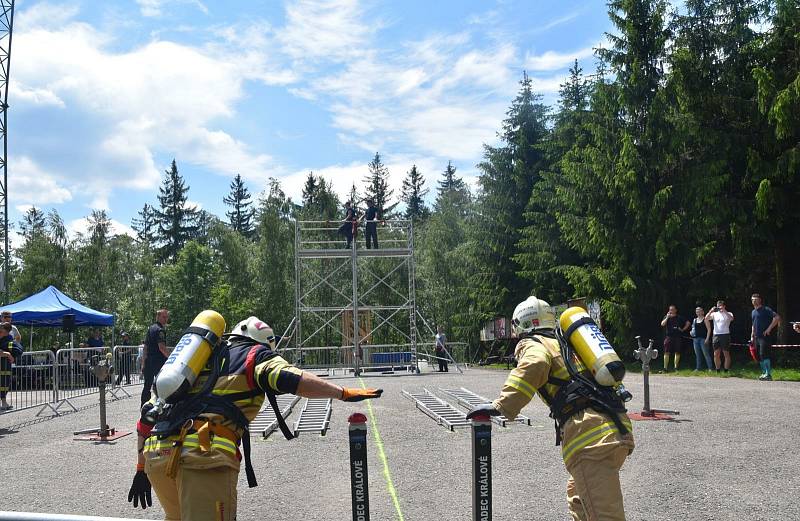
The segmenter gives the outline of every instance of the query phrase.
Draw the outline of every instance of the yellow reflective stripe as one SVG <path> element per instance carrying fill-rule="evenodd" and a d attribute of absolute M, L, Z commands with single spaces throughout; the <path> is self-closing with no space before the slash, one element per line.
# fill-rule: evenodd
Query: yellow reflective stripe
<path fill-rule="evenodd" d="M 169 438 L 161 440 L 154 437 L 150 437 L 145 441 L 144 452 L 151 452 L 171 448 L 176 440 L 174 435 Z M 219 436 L 215 436 L 211 442 L 211 447 L 223 450 L 236 455 L 237 448 L 237 444 L 226 438 Z M 182 446 L 184 448 L 194 448 L 199 447 L 199 440 L 197 434 L 191 434 L 186 436 Z"/>
<path fill-rule="evenodd" d="M 562 448 L 562 455 L 565 463 L 579 450 L 600 439 L 609 433 L 614 431 L 618 432 L 617 426 L 612 422 L 606 422 L 583 433 Z M 631 426 L 630 420 L 622 418 L 622 423 L 631 431 Z"/>
<path fill-rule="evenodd" d="M 509 375 L 506 381 L 506 384 L 518 390 L 524 394 L 531 399 L 535 396 L 536 390 L 529 384 L 522 379 L 513 375 Z"/>
<path fill-rule="evenodd" d="M 268 377 L 268 384 L 272 389 L 277 391 L 277 379 L 280 373 L 280 367 L 272 367 Z"/>

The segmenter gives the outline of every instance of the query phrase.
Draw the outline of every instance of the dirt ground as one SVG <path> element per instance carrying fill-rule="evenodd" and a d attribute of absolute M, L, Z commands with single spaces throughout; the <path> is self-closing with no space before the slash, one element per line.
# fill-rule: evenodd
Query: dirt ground
<path fill-rule="evenodd" d="M 800 520 L 800 503 L 797 499 L 799 458 L 796 447 L 800 410 L 800 384 L 711 377 L 690 378 L 656 375 L 651 380 L 652 406 L 681 411 L 675 422 L 635 422 L 636 449 L 621 472 L 627 517 L 632 520 Z M 462 386 L 487 397 L 495 397 L 505 378 L 505 371 L 470 369 L 463 376 L 458 373 L 364 377 L 364 385 L 383 387 L 384 396 L 368 405 L 335 402 L 330 429 L 326 436 L 304 434 L 294 441 L 285 441 L 278 432 L 265 441 L 254 437 L 253 460 L 260 486 L 249 490 L 242 471 L 239 486 L 239 520 L 351 520 L 346 417 L 357 411 L 371 415 L 385 449 L 385 468 L 372 424 L 368 435 L 369 491 L 372 520 L 470 520 L 470 438 L 468 428 L 450 432 L 419 411 L 401 391 Z M 0 415 L 0 510 L 155 519 L 164 515 L 157 504 L 149 511 L 135 510 L 127 502 L 127 493 L 135 468 L 135 439 L 133 435 L 108 444 L 73 441 L 72 431 L 100 424 L 96 395 L 75 400 L 79 412 L 37 421 L 34 410 Z M 565 497 L 566 474 L 545 408 L 537 399 L 522 412 L 533 419 L 534 426 L 516 425 L 493 429 L 494 520 L 568 519 Z M 133 397 L 109 403 L 108 423 L 119 430 L 132 430 L 137 417 L 139 387 L 128 388 Z M 630 375 L 625 382 L 635 397 L 628 407 L 631 412 L 642 409 L 641 375 Z M 343 377 L 334 379 L 342 385 L 359 386 L 358 379 Z M 290 426 L 296 420 L 302 401 L 289 418 Z"/>

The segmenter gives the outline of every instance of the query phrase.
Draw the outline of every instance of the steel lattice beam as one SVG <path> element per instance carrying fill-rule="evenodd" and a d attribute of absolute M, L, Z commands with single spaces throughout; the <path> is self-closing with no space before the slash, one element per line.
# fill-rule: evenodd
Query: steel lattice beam
<path fill-rule="evenodd" d="M 2 239 L 3 243 L 2 256 L 2 283 L 4 295 L 4 302 L 8 302 L 9 235 L 8 222 L 8 173 L 7 169 L 8 147 L 7 127 L 8 95 L 10 77 L 11 49 L 15 0 L 0 0 L 0 94 L 2 98 L 0 102 L 0 136 L 3 148 L 0 160 L 0 168 L 2 172 L 0 184 L 0 201 L 2 205 Z"/>

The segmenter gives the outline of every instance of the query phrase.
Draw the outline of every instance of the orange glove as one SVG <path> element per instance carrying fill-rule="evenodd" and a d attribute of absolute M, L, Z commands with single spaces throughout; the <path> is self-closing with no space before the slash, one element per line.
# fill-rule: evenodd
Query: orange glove
<path fill-rule="evenodd" d="M 366 399 L 379 398 L 384 390 L 371 388 L 363 389 L 351 388 L 343 387 L 341 400 L 347 402 L 358 402 Z"/>

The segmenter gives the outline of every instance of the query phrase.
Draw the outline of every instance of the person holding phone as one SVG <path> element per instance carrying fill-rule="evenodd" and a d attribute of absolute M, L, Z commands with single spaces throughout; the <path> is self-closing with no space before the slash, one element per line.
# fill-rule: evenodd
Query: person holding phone
<path fill-rule="evenodd" d="M 690 327 L 690 321 L 678 314 L 678 308 L 673 304 L 668 307 L 667 313 L 661 321 L 661 326 L 665 328 L 664 351 L 663 357 L 664 363 L 663 372 L 667 372 L 669 364 L 670 354 L 674 354 L 674 371 L 678 369 L 680 362 L 682 350 L 682 335 L 688 331 Z"/>
<path fill-rule="evenodd" d="M 723 371 L 726 373 L 730 370 L 731 364 L 730 346 L 731 342 L 730 325 L 734 319 L 734 314 L 727 310 L 725 300 L 718 300 L 716 306 L 711 308 L 705 319 L 709 321 L 713 324 L 713 334 L 712 345 L 714 352 L 714 361 L 717 374 Z"/>
<path fill-rule="evenodd" d="M 752 322 L 751 337 L 751 341 L 756 345 L 760 363 L 763 373 L 758 380 L 767 381 L 772 380 L 771 367 L 771 351 L 773 332 L 777 327 L 780 322 L 780 318 L 779 314 L 770 308 L 763 305 L 763 299 L 760 294 L 754 293 L 751 297 L 751 302 L 754 308 L 751 315 Z"/>

